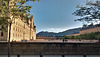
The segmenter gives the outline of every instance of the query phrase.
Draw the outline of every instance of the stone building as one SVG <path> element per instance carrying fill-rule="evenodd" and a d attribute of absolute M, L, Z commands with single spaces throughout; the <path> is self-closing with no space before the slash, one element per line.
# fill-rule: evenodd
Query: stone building
<path fill-rule="evenodd" d="M 97 25 L 91 25 L 86 27 L 82 27 L 80 31 L 79 32 L 79 33 L 67 35 L 65 36 L 77 36 L 78 35 L 91 33 L 100 32 L 100 24 L 95 24 Z"/>
<path fill-rule="evenodd" d="M 15 16 L 17 17 L 13 19 L 15 20 L 12 21 L 11 30 L 11 36 L 10 34 L 11 38 L 10 36 L 10 41 L 15 41 L 28 40 L 34 39 L 35 41 L 36 37 L 36 26 L 34 24 L 34 17 L 32 16 L 29 20 L 28 18 L 28 22 L 24 22 L 26 21 L 24 20 L 19 16 Z M 0 31 L 0 41 L 8 41 L 9 33 L 9 26 L 5 29 L 8 31 Z M 11 0 L 9 4 L 9 5 L 13 5 L 13 1 L 15 0 Z M 12 15 L 9 14 L 11 19 L 12 19 Z M 1 5 L 2 5 L 1 1 L 0 4 Z M 1 26 L 0 25 L 0 27 L 1 27 Z"/>
<path fill-rule="evenodd" d="M 65 35 L 68 36 L 75 36 L 80 35 L 78 32 L 77 34 Z"/>
<path fill-rule="evenodd" d="M 58 37 L 51 37 L 41 36 L 37 36 L 36 39 L 56 39 Z"/>
<path fill-rule="evenodd" d="M 36 37 L 36 26 L 34 24 L 34 18 L 33 17 L 29 20 L 29 24 L 24 22 L 24 21 L 19 18 L 16 18 L 14 22 L 12 23 L 11 28 L 11 34 L 10 41 L 15 41 L 28 40 L 34 39 L 35 41 Z M 0 31 L 0 41 L 7 41 L 9 36 L 9 27 L 8 25 L 7 32 L 3 31 Z"/>
<path fill-rule="evenodd" d="M 91 27 L 87 27 L 82 29 L 79 34 L 85 34 L 97 32 L 100 32 L 100 27 L 98 26 L 93 26 Z"/>

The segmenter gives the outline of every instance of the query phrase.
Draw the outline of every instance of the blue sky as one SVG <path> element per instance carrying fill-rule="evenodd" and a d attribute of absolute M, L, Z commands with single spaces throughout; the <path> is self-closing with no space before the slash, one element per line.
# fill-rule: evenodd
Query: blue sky
<path fill-rule="evenodd" d="M 64 30 L 75 28 L 83 26 L 82 25 L 82 23 L 81 22 L 77 22 L 73 21 L 78 18 L 77 17 L 71 14 L 76 10 L 76 5 L 80 4 L 81 6 L 83 3 L 83 6 L 86 2 L 86 0 L 40 0 L 39 4 L 36 0 L 36 2 L 29 2 L 26 4 L 30 5 L 34 6 L 33 7 L 30 13 L 34 15 L 34 20 L 36 27 L 36 29 L 37 33 L 41 31 L 57 32 L 66 31 Z"/>

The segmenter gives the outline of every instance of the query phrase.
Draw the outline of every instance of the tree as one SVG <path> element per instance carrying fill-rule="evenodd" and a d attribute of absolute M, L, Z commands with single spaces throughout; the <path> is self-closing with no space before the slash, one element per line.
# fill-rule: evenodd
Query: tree
<path fill-rule="evenodd" d="M 27 1 L 31 1 L 35 2 L 35 0 L 13 0 L 15 1 L 10 0 L 1 0 L 0 3 L 0 21 L 1 29 L 0 30 L 4 31 L 5 31 L 8 25 L 9 27 L 9 33 L 8 46 L 8 57 L 10 57 L 10 39 L 11 27 L 12 23 L 16 17 L 20 17 L 27 22 L 27 19 L 29 19 L 29 17 L 33 16 L 29 13 L 31 8 L 33 7 L 31 6 L 24 6 L 24 5 Z M 38 0 L 39 2 L 41 1 L 39 0 Z M 12 1 L 12 3 L 10 2 Z M 4 30 L 4 29 L 5 29 L 5 30 Z"/>
<path fill-rule="evenodd" d="M 6 27 L 8 26 L 9 22 L 11 19 L 13 20 L 17 17 L 15 16 L 19 16 L 27 22 L 29 18 L 29 17 L 33 16 L 29 13 L 31 11 L 29 10 L 33 7 L 28 5 L 27 7 L 27 5 L 25 6 L 24 4 L 29 1 L 31 1 L 35 2 L 37 0 L 14 0 L 12 3 L 12 5 L 9 5 L 11 0 L 6 1 L 8 0 L 1 0 L 0 11 L 0 25 L 4 27 L 0 29 L 2 30 Z M 39 0 L 38 0 L 39 2 L 41 1 Z M 8 10 L 7 11 L 7 9 L 8 9 Z M 12 15 L 12 18 L 11 17 Z"/>
<path fill-rule="evenodd" d="M 78 8 L 74 13 L 71 13 L 76 16 L 79 16 L 79 18 L 74 21 L 80 21 L 84 22 L 85 21 L 87 23 L 98 23 L 100 20 L 100 1 L 94 1 L 96 2 L 89 1 L 88 3 L 88 0 L 85 6 L 83 6 L 77 5 L 77 9 Z"/>

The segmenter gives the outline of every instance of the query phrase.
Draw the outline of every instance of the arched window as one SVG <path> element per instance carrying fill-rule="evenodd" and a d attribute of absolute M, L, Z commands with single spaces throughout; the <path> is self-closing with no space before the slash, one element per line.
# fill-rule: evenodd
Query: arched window
<path fill-rule="evenodd" d="M 1 32 L 1 36 L 3 36 L 3 32 Z"/>

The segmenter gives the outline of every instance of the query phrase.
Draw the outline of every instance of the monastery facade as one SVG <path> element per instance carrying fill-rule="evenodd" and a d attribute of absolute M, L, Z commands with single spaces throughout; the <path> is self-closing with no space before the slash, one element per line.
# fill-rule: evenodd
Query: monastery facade
<path fill-rule="evenodd" d="M 36 26 L 34 24 L 34 17 L 30 17 L 32 18 L 28 19 L 28 22 L 24 22 L 26 21 L 19 16 L 18 16 L 15 18 L 14 19 L 12 22 L 11 28 L 10 39 L 10 43 L 11 41 L 15 41 L 28 40 L 33 40 L 31 39 L 35 40 L 36 38 Z M 7 26 L 6 30 L 8 31 L 0 31 L 0 41 L 8 41 L 9 37 L 9 26 Z M 14 0 L 10 1 L 9 5 L 13 5 L 13 1 L 15 1 Z M 10 15 L 11 20 L 12 19 L 12 15 Z M 2 2 L 0 2 L 0 5 L 2 5 Z M 0 27 L 2 27 L 1 25 Z"/>

